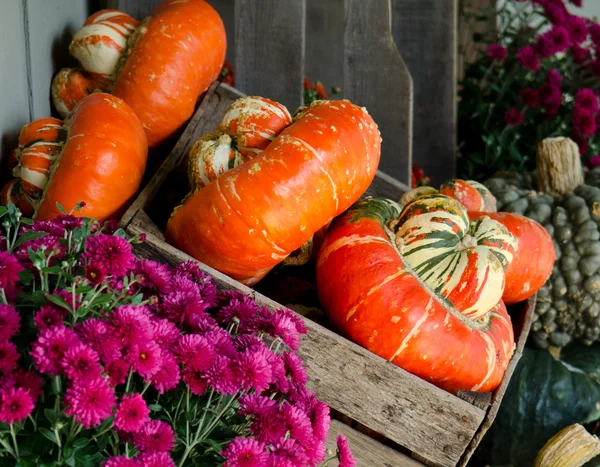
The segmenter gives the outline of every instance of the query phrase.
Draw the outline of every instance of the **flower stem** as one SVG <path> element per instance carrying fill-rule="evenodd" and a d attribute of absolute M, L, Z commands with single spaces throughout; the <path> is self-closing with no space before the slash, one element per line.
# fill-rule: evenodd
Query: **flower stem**
<path fill-rule="evenodd" d="M 4 288 L 0 288 L 0 299 L 2 303 L 3 304 L 7 305 L 8 303 L 5 293 Z"/>
<path fill-rule="evenodd" d="M 206 437 L 216 426 L 225 413 L 226 413 L 237 400 L 237 397 L 233 397 L 225 406 L 219 414 L 215 417 L 204 431 L 200 435 L 198 434 L 199 430 L 197 431 L 196 438 L 195 442 Z"/>
<path fill-rule="evenodd" d="M 8 441 L 3 438 L 0 438 L 0 444 L 14 457 L 18 460 L 18 458 L 13 449 L 11 445 Z"/>
<path fill-rule="evenodd" d="M 125 394 L 128 394 L 129 392 L 131 381 L 132 379 L 133 369 L 130 369 L 126 383 Z"/>
<path fill-rule="evenodd" d="M 212 400 L 214 394 L 214 390 L 212 388 L 200 422 L 197 429 L 194 441 L 190 446 L 189 437 L 189 428 L 186 420 L 186 448 L 182 457 L 178 465 L 179 467 L 183 466 L 185 461 L 197 443 L 199 438 L 198 434 L 204 423 L 205 417 Z M 189 393 L 189 386 L 188 388 L 188 395 Z"/>
<path fill-rule="evenodd" d="M 19 452 L 18 445 L 16 437 L 16 433 L 14 428 L 14 424 L 11 423 L 10 425 L 10 429 L 11 437 L 13 441 L 14 447 L 14 454 L 17 459 L 19 459 Z"/>

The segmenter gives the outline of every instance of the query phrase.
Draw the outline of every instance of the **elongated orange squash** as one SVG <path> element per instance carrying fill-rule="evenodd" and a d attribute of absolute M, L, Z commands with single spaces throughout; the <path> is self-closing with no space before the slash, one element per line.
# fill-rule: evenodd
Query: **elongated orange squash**
<path fill-rule="evenodd" d="M 376 125 L 365 109 L 344 101 L 320 101 L 305 111 L 301 118 L 288 127 L 263 151 L 255 158 L 225 173 L 187 198 L 182 206 L 176 208 L 167 225 L 166 236 L 168 241 L 197 259 L 248 285 L 256 284 L 271 269 L 293 251 L 300 247 L 333 218 L 344 211 L 365 192 L 375 175 L 380 156 L 381 137 Z"/>

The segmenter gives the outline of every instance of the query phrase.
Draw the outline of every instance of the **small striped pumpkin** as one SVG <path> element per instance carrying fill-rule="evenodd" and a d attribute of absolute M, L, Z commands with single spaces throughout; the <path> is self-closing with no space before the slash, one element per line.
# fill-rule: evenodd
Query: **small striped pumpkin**
<path fill-rule="evenodd" d="M 51 96 L 54 107 L 62 118 L 66 118 L 70 112 L 74 109 L 78 102 L 94 91 L 96 84 L 91 80 L 89 76 L 74 68 L 64 68 L 59 71 L 52 80 L 51 89 Z"/>
<path fill-rule="evenodd" d="M 227 171 L 243 163 L 242 154 L 232 147 L 232 138 L 227 133 L 217 137 L 213 134 L 207 134 L 198 140 L 190 149 L 188 163 L 188 174 L 190 185 L 192 191 L 203 187 Z"/>
<path fill-rule="evenodd" d="M 427 194 L 416 198 L 405 207 L 393 227 L 396 244 L 406 263 L 411 267 L 424 283 L 466 316 L 473 318 L 478 318 L 484 315 L 500 301 L 505 287 L 505 269 L 510 263 L 518 247 L 516 238 L 500 223 L 487 217 L 470 222 L 466 208 L 455 199 L 439 194 Z"/>
<path fill-rule="evenodd" d="M 367 198 L 357 203 L 343 215 L 335 219 L 327 234 L 318 256 L 316 274 L 320 300 L 333 325 L 351 340 L 404 369 L 450 392 L 464 390 L 485 392 L 494 390 L 501 381 L 514 349 L 514 337 L 511 321 L 503 302 L 499 301 L 489 308 L 485 314 L 476 320 L 464 315 L 426 284 L 394 246 L 393 233 L 387 226 L 400 214 L 400 206 L 389 200 Z M 447 238 L 456 238 L 459 223 L 465 227 L 468 221 L 461 211 L 452 222 L 438 210 L 439 217 L 445 217 L 449 228 L 439 229 L 448 233 Z M 433 216 L 420 217 L 424 223 L 429 222 Z"/>
<path fill-rule="evenodd" d="M 470 180 L 453 179 L 446 182 L 441 185 L 439 191 L 440 193 L 451 197 L 457 200 L 466 207 L 468 211 L 493 212 L 497 212 L 496 200 L 492 193 L 482 184 L 476 181 Z"/>

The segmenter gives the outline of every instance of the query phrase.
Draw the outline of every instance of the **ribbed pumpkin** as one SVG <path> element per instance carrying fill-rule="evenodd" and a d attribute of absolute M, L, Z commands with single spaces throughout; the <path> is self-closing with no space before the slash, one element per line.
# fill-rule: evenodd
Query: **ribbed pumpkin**
<path fill-rule="evenodd" d="M 396 245 L 406 264 L 412 268 L 422 281 L 466 316 L 476 318 L 484 315 L 500 301 L 505 287 L 504 270 L 511 262 L 517 249 L 517 240 L 502 224 L 487 217 L 470 222 L 465 206 L 452 198 L 438 194 L 429 194 L 417 198 L 405 206 L 397 220 L 392 223 Z"/>
<path fill-rule="evenodd" d="M 255 284 L 271 269 L 308 240 L 322 227 L 345 210 L 365 192 L 374 177 L 379 162 L 381 137 L 374 122 L 365 110 L 347 101 L 322 101 L 304 112 L 303 116 L 288 127 L 262 152 L 255 158 L 226 172 L 214 181 L 187 198 L 182 206 L 176 208 L 167 225 L 166 236 L 168 241 L 197 259 L 246 284 Z"/>
<path fill-rule="evenodd" d="M 62 118 L 66 118 L 70 112 L 74 109 L 78 102 L 91 93 L 96 89 L 96 84 L 86 73 L 74 68 L 63 68 L 55 76 L 52 82 L 51 89 L 51 96 L 54 107 Z"/>
<path fill-rule="evenodd" d="M 425 283 L 406 261 L 394 246 L 395 238 L 388 225 L 400 215 L 400 207 L 392 201 L 368 198 L 357 203 L 347 212 L 334 221 L 320 250 L 317 265 L 317 283 L 320 300 L 333 325 L 351 340 L 408 371 L 448 391 L 466 390 L 483 392 L 495 389 L 501 381 L 514 349 L 514 337 L 510 319 L 502 301 L 491 307 L 486 314 L 477 319 L 467 317 Z"/>
<path fill-rule="evenodd" d="M 451 197 L 457 200 L 466 207 L 468 211 L 493 212 L 497 212 L 496 200 L 487 187 L 477 181 L 469 180 L 454 179 L 446 182 L 441 185 L 439 191 L 440 193 Z"/>
<path fill-rule="evenodd" d="M 244 161 L 242 156 L 236 149 L 232 147 L 232 138 L 227 133 L 217 137 L 213 133 L 209 133 L 195 142 L 188 155 L 188 173 L 190 188 L 193 190 L 204 187 L 227 171 L 243 163 Z"/>

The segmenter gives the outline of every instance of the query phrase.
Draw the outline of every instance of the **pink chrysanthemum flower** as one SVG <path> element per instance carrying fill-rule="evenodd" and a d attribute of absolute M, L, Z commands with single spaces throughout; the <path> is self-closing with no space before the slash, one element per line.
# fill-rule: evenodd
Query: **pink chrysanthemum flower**
<path fill-rule="evenodd" d="M 240 382 L 232 368 L 233 364 L 232 360 L 222 355 L 217 355 L 214 363 L 206 372 L 206 378 L 209 384 L 219 393 L 227 395 L 232 395 L 237 393 L 240 389 Z"/>
<path fill-rule="evenodd" d="M 148 453 L 143 453 L 136 458 L 138 462 L 138 467 L 176 467 L 174 462 L 168 453 L 164 452 L 146 452 Z"/>
<path fill-rule="evenodd" d="M 521 125 L 524 119 L 524 115 L 520 110 L 515 108 L 512 108 L 504 113 L 504 118 L 506 123 L 510 126 L 516 126 Z"/>
<path fill-rule="evenodd" d="M 158 452 L 167 452 L 173 449 L 175 441 L 173 429 L 168 423 L 160 420 L 154 420 L 148 422 L 140 428 L 138 432 L 134 434 L 133 444 L 141 451 Z"/>
<path fill-rule="evenodd" d="M 163 362 L 159 370 L 151 378 L 151 382 L 155 389 L 161 394 L 165 393 L 165 392 L 175 388 L 178 384 L 181 378 L 180 369 L 174 356 L 167 352 L 163 351 Z"/>
<path fill-rule="evenodd" d="M 599 104 L 598 97 L 595 92 L 591 89 L 584 88 L 579 90 L 576 94 L 575 99 L 575 106 L 581 109 L 583 109 L 594 114 L 598 112 L 599 108 Z"/>
<path fill-rule="evenodd" d="M 353 456 L 348 443 L 347 439 L 343 436 L 339 435 L 337 438 L 337 453 L 339 461 L 339 467 L 355 467 L 357 464 L 357 462 Z"/>
<path fill-rule="evenodd" d="M 324 443 L 327 439 L 331 422 L 330 413 L 330 408 L 324 403 L 318 400 L 317 403 L 313 406 L 308 414 L 311 420 L 311 424 L 313 429 L 313 434 L 316 439 Z"/>
<path fill-rule="evenodd" d="M 117 456 L 115 457 L 110 457 L 106 462 L 102 463 L 102 467 L 140 467 L 135 458 L 128 458 L 125 456 Z"/>
<path fill-rule="evenodd" d="M 34 407 L 34 403 L 30 394 L 25 390 L 21 388 L 13 388 L 6 390 L 0 390 L 0 421 L 10 424 L 21 421 L 27 417 L 32 411 Z"/>
<path fill-rule="evenodd" d="M 271 457 L 273 458 L 271 466 L 285 465 L 284 462 L 288 462 L 295 466 L 301 466 L 306 467 L 308 464 L 308 460 L 305 449 L 294 439 L 285 439 L 283 437 L 273 445 Z"/>
<path fill-rule="evenodd" d="M 10 373 L 17 366 L 17 362 L 20 356 L 15 345 L 8 341 L 0 341 L 0 373 Z"/>
<path fill-rule="evenodd" d="M 298 385 L 305 385 L 308 381 L 308 377 L 301 358 L 297 355 L 290 352 L 286 352 L 282 355 L 287 375 L 292 382 Z"/>
<path fill-rule="evenodd" d="M 264 348 L 268 348 L 263 340 L 256 336 L 251 334 L 243 334 L 235 337 L 233 343 L 235 348 L 240 351 L 249 350 L 256 350 Z"/>
<path fill-rule="evenodd" d="M 550 108 L 558 106 L 562 103 L 562 94 L 559 87 L 546 83 L 538 89 L 540 95 L 540 99 L 542 104 L 545 108 Z"/>
<path fill-rule="evenodd" d="M 278 310 L 271 312 L 263 306 L 260 312 L 260 319 L 259 328 L 273 337 L 277 337 L 289 347 L 294 350 L 298 350 L 301 341 L 296 322 L 297 321 L 292 319 L 289 313 L 287 313 L 283 310 Z"/>
<path fill-rule="evenodd" d="M 131 246 L 127 240 L 121 237 L 117 236 L 103 234 L 87 237 L 85 252 L 81 257 L 89 264 L 97 264 L 105 270 L 107 274 L 120 277 L 125 275 L 133 266 L 135 257 L 133 256 Z"/>
<path fill-rule="evenodd" d="M 60 260 L 64 255 L 65 251 L 65 247 L 60 244 L 59 240 L 55 237 L 47 235 L 43 237 L 28 241 L 17 248 L 15 255 L 21 264 L 28 268 L 34 268 L 29 257 L 29 248 L 35 252 L 43 252 L 46 257 L 51 256 L 50 263 L 52 265 L 56 263 L 56 260 Z"/>
<path fill-rule="evenodd" d="M 106 371 L 108 375 L 109 381 L 112 386 L 116 386 L 125 383 L 130 369 L 130 365 L 125 360 L 115 359 L 109 363 L 106 367 Z"/>
<path fill-rule="evenodd" d="M 571 138 L 578 146 L 580 154 L 583 157 L 586 153 L 588 151 L 589 145 L 588 139 L 575 132 L 570 136 Z"/>
<path fill-rule="evenodd" d="M 214 364 L 216 355 L 214 348 L 205 337 L 198 334 L 187 334 L 181 336 L 174 348 L 174 352 L 177 357 L 179 362 L 185 367 L 189 368 L 194 371 L 205 371 Z"/>
<path fill-rule="evenodd" d="M 149 260 L 137 260 L 135 267 L 136 276 L 141 277 L 141 285 L 144 287 L 153 288 L 162 293 L 169 293 L 171 286 L 171 274 L 167 265 L 162 264 Z"/>
<path fill-rule="evenodd" d="M 110 235 L 112 235 L 118 230 L 119 226 L 118 227 L 118 222 L 114 220 L 106 220 L 108 221 L 104 221 L 100 227 L 101 228 L 103 233 Z"/>
<path fill-rule="evenodd" d="M 19 263 L 17 259 L 6 251 L 2 251 L 0 254 L 0 288 L 5 288 L 14 284 L 19 281 L 19 273 L 24 269 Z"/>
<path fill-rule="evenodd" d="M 290 382 L 286 376 L 286 370 L 284 362 L 282 356 L 274 353 L 267 348 L 264 352 L 266 357 L 270 364 L 276 389 L 283 393 L 287 394 L 290 389 Z"/>
<path fill-rule="evenodd" d="M 131 363 L 133 370 L 139 373 L 144 378 L 148 380 L 160 369 L 163 361 L 160 347 L 152 340 L 141 342 L 131 347 L 127 354 L 127 360 Z"/>
<path fill-rule="evenodd" d="M 275 414 L 278 409 L 278 403 L 270 398 L 269 397 L 253 394 L 245 394 L 239 398 L 240 409 L 239 414 L 246 416 L 269 416 Z"/>
<path fill-rule="evenodd" d="M 539 92 L 535 89 L 530 88 L 526 88 L 521 90 L 519 94 L 519 98 L 525 106 L 532 108 L 538 108 L 540 104 L 540 97 Z"/>
<path fill-rule="evenodd" d="M 67 350 L 72 347 L 80 343 L 79 339 L 74 331 L 69 328 L 62 326 L 54 326 L 50 328 L 41 330 L 37 341 L 33 344 L 31 354 L 37 368 L 40 372 L 55 375 L 61 374 L 63 370 L 61 363 Z"/>
<path fill-rule="evenodd" d="M 553 86 L 560 88 L 560 87 L 562 83 L 562 77 L 560 73 L 555 69 L 549 69 L 546 75 L 546 82 Z"/>
<path fill-rule="evenodd" d="M 269 387 L 273 379 L 272 369 L 265 355 L 264 351 L 259 350 L 257 351 L 247 351 L 239 355 L 234 362 L 233 368 L 237 378 L 240 382 L 243 389 L 247 390 L 252 389 L 257 393 L 260 393 Z"/>
<path fill-rule="evenodd" d="M 588 57 L 589 55 L 589 50 L 580 46 L 581 45 L 575 44 L 571 49 L 571 53 L 575 62 L 576 63 L 580 65 L 583 64 Z"/>
<path fill-rule="evenodd" d="M 600 154 L 596 154 L 588 159 L 586 162 L 586 167 L 591 168 L 597 167 L 600 166 Z"/>
<path fill-rule="evenodd" d="M 546 15 L 550 21 L 552 23 L 556 25 L 565 24 L 568 13 L 564 5 L 561 0 L 560 4 L 556 3 L 552 3 L 546 2 L 542 3 Z"/>
<path fill-rule="evenodd" d="M 60 214 L 51 221 L 56 225 L 62 227 L 67 230 L 73 230 L 79 228 L 83 226 L 84 219 L 80 217 L 76 217 L 72 215 L 68 214 Z"/>
<path fill-rule="evenodd" d="M 574 44 L 579 44 L 586 41 L 589 31 L 585 19 L 574 15 L 569 17 L 567 23 L 567 27 L 569 31 L 570 37 Z"/>
<path fill-rule="evenodd" d="M 58 325 L 63 326 L 63 319 L 67 314 L 66 310 L 58 309 L 53 306 L 45 305 L 36 312 L 34 316 L 34 325 L 41 330 L 48 329 L 54 326 Z"/>
<path fill-rule="evenodd" d="M 82 382 L 95 379 L 101 376 L 101 370 L 98 354 L 90 347 L 84 344 L 78 344 L 66 350 L 62 363 L 64 369 L 64 373 L 70 378 Z"/>
<path fill-rule="evenodd" d="M 139 431 L 149 420 L 150 409 L 147 407 L 146 403 L 141 394 L 137 393 L 124 395 L 116 412 L 114 424 L 116 428 L 125 432 L 132 433 Z"/>
<path fill-rule="evenodd" d="M 488 56 L 494 61 L 502 61 L 506 59 L 507 55 L 507 49 L 504 47 L 498 44 L 490 44 L 488 48 Z"/>
<path fill-rule="evenodd" d="M 80 383 L 75 381 L 67 391 L 65 397 L 65 402 L 67 406 L 65 413 L 70 416 L 74 417 L 76 421 L 82 424 L 85 428 L 89 428 L 100 425 L 103 421 L 112 415 L 112 411 L 116 404 L 116 400 L 114 391 L 106 380 L 102 378 L 97 379 Z"/>
<path fill-rule="evenodd" d="M 237 352 L 233 343 L 233 338 L 231 334 L 225 330 L 221 328 L 216 329 L 211 331 L 206 332 L 204 336 L 208 341 L 215 349 L 216 353 L 231 358 L 235 357 Z"/>
<path fill-rule="evenodd" d="M 313 437 L 313 432 L 311 422 L 306 413 L 298 407 L 293 405 L 286 401 L 285 401 L 281 407 L 281 415 L 292 438 L 298 441 L 303 445 L 307 445 Z"/>
<path fill-rule="evenodd" d="M 294 324 L 298 333 L 302 335 L 307 334 L 307 329 L 303 319 L 296 313 L 289 309 L 283 309 L 279 310 L 282 314 L 288 317 Z"/>
<path fill-rule="evenodd" d="M 598 23 L 594 23 L 590 26 L 589 30 L 593 42 L 596 47 L 600 47 L 600 24 Z"/>
<path fill-rule="evenodd" d="M 86 266 L 85 271 L 85 276 L 93 286 L 102 283 L 106 279 L 107 275 L 107 271 L 101 263 L 91 263 Z"/>
<path fill-rule="evenodd" d="M 249 429 L 255 438 L 268 444 L 273 444 L 285 437 L 288 430 L 286 423 L 278 409 L 272 414 L 254 416 Z"/>
<path fill-rule="evenodd" d="M 171 349 L 177 341 L 180 335 L 180 331 L 176 325 L 167 319 L 154 319 L 151 323 L 153 334 L 153 338 L 160 347 L 164 349 Z"/>
<path fill-rule="evenodd" d="M 258 314 L 258 304 L 248 296 L 244 296 L 243 300 L 231 300 L 229 304 L 221 308 L 216 315 L 217 320 L 222 323 L 228 324 L 236 318 L 239 323 L 240 332 L 250 332 L 254 330 L 256 326 L 256 321 Z"/>
<path fill-rule="evenodd" d="M 184 262 L 177 264 L 174 269 L 176 272 L 181 274 L 186 277 L 190 280 L 195 282 L 202 283 L 206 282 L 211 280 L 210 276 L 204 272 L 200 270 L 198 264 L 194 261 L 189 260 Z"/>
<path fill-rule="evenodd" d="M 573 124 L 576 132 L 583 137 L 589 137 L 593 135 L 596 131 L 596 122 L 594 117 L 592 113 L 582 108 L 577 108 L 576 106 L 573 116 Z"/>
<path fill-rule="evenodd" d="M 238 437 L 231 441 L 223 451 L 221 451 L 221 455 L 226 459 L 222 466 L 226 467 L 264 467 L 267 463 L 269 455 L 265 448 L 265 444 L 251 438 L 246 438 Z"/>
<path fill-rule="evenodd" d="M 153 337 L 153 331 L 147 308 L 143 306 L 127 305 L 119 307 L 111 313 L 110 317 L 111 323 L 121 341 L 126 345 L 138 345 L 152 339 Z"/>
<path fill-rule="evenodd" d="M 540 69 L 540 59 L 537 55 L 533 47 L 529 46 L 525 46 L 518 51 L 517 55 L 519 63 L 524 67 L 534 72 Z"/>
<path fill-rule="evenodd" d="M 188 319 L 188 323 L 187 324 L 190 331 L 191 332 L 197 333 L 202 335 L 208 332 L 219 329 L 217 321 L 208 314 L 204 313 L 199 315 L 194 315 Z"/>
<path fill-rule="evenodd" d="M 13 306 L 0 304 L 0 341 L 7 340 L 14 336 L 20 327 L 20 316 Z"/>
<path fill-rule="evenodd" d="M 56 224 L 52 221 L 36 221 L 30 226 L 25 226 L 23 229 L 23 233 L 30 230 L 36 232 L 45 232 L 60 239 L 65 237 L 65 229 L 61 226 Z"/>
<path fill-rule="evenodd" d="M 28 371 L 21 369 L 16 369 L 10 376 L 10 387 L 21 388 L 30 395 L 35 404 L 42 393 L 42 389 L 43 379 L 33 371 Z"/>
<path fill-rule="evenodd" d="M 92 318 L 76 324 L 76 329 L 82 340 L 96 351 L 104 364 L 108 364 L 122 357 L 122 350 L 124 346 L 120 338 L 116 329 L 110 325 L 96 318 Z"/>
<path fill-rule="evenodd" d="M 173 285 L 170 293 L 162 297 L 162 302 L 161 313 L 167 318 L 179 324 L 184 323 L 189 325 L 193 324 L 198 317 L 205 316 L 209 305 L 203 301 L 195 284 L 185 278 L 180 284 Z"/>
<path fill-rule="evenodd" d="M 208 386 L 208 382 L 203 372 L 198 372 L 183 368 L 183 379 L 189 387 L 190 391 L 194 394 L 199 396 L 204 394 Z"/>

